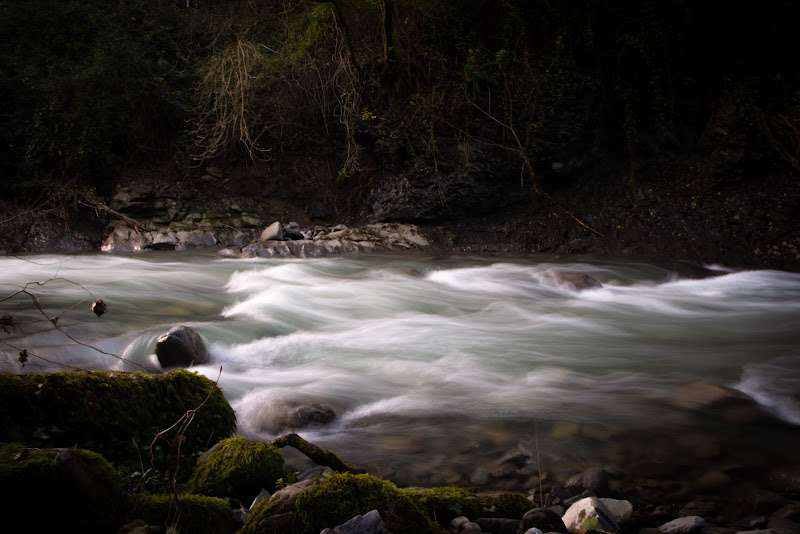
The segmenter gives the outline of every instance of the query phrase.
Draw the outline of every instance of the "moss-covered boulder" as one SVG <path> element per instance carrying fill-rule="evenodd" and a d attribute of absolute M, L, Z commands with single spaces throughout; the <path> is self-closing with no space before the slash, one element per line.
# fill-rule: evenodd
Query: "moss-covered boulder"
<path fill-rule="evenodd" d="M 453 518 L 460 516 L 465 516 L 473 520 L 482 517 L 498 517 L 516 519 L 521 519 L 525 513 L 537 505 L 524 496 L 516 493 L 496 493 L 476 494 L 457 487 L 438 487 L 436 488 L 410 488 L 405 491 L 420 507 L 428 516 L 433 517 L 441 524 L 448 525 Z"/>
<path fill-rule="evenodd" d="M 270 533 L 315 534 L 326 528 L 333 528 L 348 521 L 355 516 L 378 510 L 388 531 L 400 534 L 440 533 L 444 531 L 426 515 L 409 495 L 390 482 L 365 474 L 336 473 L 330 475 L 298 494 L 292 510 L 288 512 L 278 508 L 272 500 L 259 503 L 248 518 L 242 534 Z"/>
<path fill-rule="evenodd" d="M 214 443 L 233 434 L 236 423 L 235 414 L 221 392 L 212 381 L 198 374 L 181 369 L 162 375 L 103 371 L 16 375 L 0 372 L 0 441 L 18 442 L 37 447 L 70 446 L 74 445 L 99 452 L 112 461 L 138 465 L 140 456 L 146 462 L 150 459 L 149 446 L 158 432 L 172 428 L 158 439 L 153 452 L 164 461 L 176 457 L 180 446 L 180 456 L 194 465 L 193 454 L 204 451 Z M 175 424 L 180 420 L 188 413 L 193 417 L 188 425 Z"/>
<path fill-rule="evenodd" d="M 142 520 L 148 524 L 165 528 L 174 527 L 177 533 L 206 534 L 230 534 L 236 531 L 239 525 L 233 517 L 231 508 L 225 500 L 219 498 L 196 495 L 185 495 L 137 494 L 132 499 L 132 505 L 128 515 L 128 520 Z"/>
<path fill-rule="evenodd" d="M 218 497 L 234 497 L 246 503 L 251 502 L 262 488 L 274 490 L 277 480 L 283 477 L 284 459 L 276 447 L 267 442 L 257 442 L 241 437 L 224 439 L 218 443 L 198 460 L 198 465 L 189 482 L 189 487 L 192 491 Z"/>
<path fill-rule="evenodd" d="M 18 444 L 1 444 L 0 449 L 0 513 L 7 524 L 11 524 L 15 517 L 24 522 L 26 530 L 37 531 L 113 532 L 119 524 L 125 509 L 122 480 L 113 467 L 101 456 L 93 452 L 74 448 L 50 449 L 30 449 Z"/>

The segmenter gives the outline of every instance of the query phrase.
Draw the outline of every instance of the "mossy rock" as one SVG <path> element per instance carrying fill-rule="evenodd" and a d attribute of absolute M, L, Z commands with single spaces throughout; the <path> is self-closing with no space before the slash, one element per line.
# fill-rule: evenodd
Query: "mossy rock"
<path fill-rule="evenodd" d="M 440 524 L 448 525 L 453 518 L 463 515 L 473 520 L 482 517 L 499 517 L 515 519 L 521 519 L 525 512 L 535 507 L 534 503 L 521 494 L 507 493 L 476 494 L 457 487 L 438 487 L 436 488 L 410 488 L 405 490 L 430 517 L 434 517 Z"/>
<path fill-rule="evenodd" d="M 14 517 L 20 518 L 28 524 L 27 529 L 45 532 L 50 531 L 111 532 L 120 524 L 126 503 L 123 493 L 123 481 L 110 463 L 97 453 L 75 448 L 53 449 L 30 449 L 18 444 L 1 444 L 0 451 L 0 511 L 7 522 Z"/>
<path fill-rule="evenodd" d="M 160 438 L 153 452 L 166 466 L 180 448 L 180 456 L 188 460 L 190 470 L 194 463 L 192 455 L 206 450 L 210 445 L 233 434 L 236 424 L 235 414 L 221 392 L 211 380 L 190 371 L 176 370 L 167 374 L 151 375 L 140 373 L 99 371 L 17 375 L 0 372 L 0 441 L 18 442 L 37 447 L 77 446 L 99 452 L 112 461 L 139 465 L 140 459 L 150 460 L 149 446 L 158 432 L 174 427 Z M 194 409 L 192 422 L 185 428 L 182 439 L 177 436 L 180 425 L 174 425 L 188 412 Z"/>
<path fill-rule="evenodd" d="M 304 491 L 297 496 L 293 511 L 276 516 L 275 503 L 268 501 L 262 502 L 254 509 L 241 533 L 246 534 L 285 532 L 296 534 L 316 534 L 326 528 L 333 528 L 348 521 L 358 515 L 362 515 L 372 510 L 378 510 L 388 531 L 400 534 L 442 533 L 442 529 L 427 516 L 407 494 L 392 483 L 366 474 L 335 473 L 325 478 L 324 482 Z M 288 529 L 285 519 L 291 517 Z"/>
<path fill-rule="evenodd" d="M 132 499 L 132 506 L 128 516 L 130 520 L 143 520 L 149 524 L 159 526 L 163 528 L 174 527 L 177 533 L 206 534 L 231 534 L 237 530 L 238 525 L 234 519 L 231 508 L 225 500 L 219 498 L 196 495 L 181 495 L 147 494 L 137 494 Z"/>
<path fill-rule="evenodd" d="M 189 487 L 192 491 L 218 497 L 234 497 L 244 502 L 250 502 L 263 489 L 274 490 L 276 481 L 283 476 L 284 459 L 276 447 L 269 443 L 252 441 L 242 437 L 223 439 L 198 460 L 198 466 L 189 482 Z"/>

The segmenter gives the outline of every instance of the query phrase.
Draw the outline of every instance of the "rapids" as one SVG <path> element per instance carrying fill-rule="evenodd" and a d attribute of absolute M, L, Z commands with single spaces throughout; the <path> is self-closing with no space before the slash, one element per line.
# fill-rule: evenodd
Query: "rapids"
<path fill-rule="evenodd" d="M 237 413 L 240 434 L 262 439 L 275 437 L 264 430 L 271 403 L 278 400 L 318 402 L 332 407 L 339 417 L 328 426 L 299 430 L 302 436 L 401 484 L 458 484 L 477 487 L 526 485 L 520 476 L 509 482 L 499 461 L 520 451 L 540 460 L 542 469 L 560 476 L 594 464 L 635 470 L 656 464 L 694 467 L 715 462 L 741 462 L 764 468 L 781 463 L 800 446 L 800 275 L 777 271 L 741 271 L 639 262 L 627 259 L 539 256 L 516 258 L 358 256 L 302 260 L 224 259 L 209 253 L 152 253 L 129 255 L 39 255 L 0 258 L 2 315 L 13 314 L 20 327 L 0 333 L 0 367 L 11 372 L 57 371 L 72 368 L 133 370 L 158 366 L 153 354 L 156 338 L 172 326 L 185 323 L 198 331 L 208 344 L 213 362 L 192 369 L 218 382 Z M 744 417 L 741 407 L 721 412 L 708 408 L 708 389 L 696 384 L 727 386 L 748 394 L 768 416 Z M 548 273 L 554 269 L 588 274 L 603 283 L 602 288 L 579 291 L 557 283 Z M 61 313 L 57 329 L 41 318 L 30 295 L 14 293 L 26 285 L 49 316 Z M 88 311 L 93 298 L 103 298 L 110 310 L 99 319 Z M 23 347 L 31 354 L 24 369 L 16 358 Z M 62 332 L 105 353 L 77 343 Z"/>

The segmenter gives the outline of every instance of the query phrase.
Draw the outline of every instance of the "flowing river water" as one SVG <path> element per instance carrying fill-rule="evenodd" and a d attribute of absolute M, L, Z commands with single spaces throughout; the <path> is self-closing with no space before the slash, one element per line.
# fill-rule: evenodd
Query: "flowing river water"
<path fill-rule="evenodd" d="M 358 256 L 299 260 L 225 259 L 210 253 L 151 253 L 131 255 L 42 255 L 0 258 L 4 298 L 26 285 L 50 316 L 63 312 L 57 325 L 75 339 L 144 366 L 154 366 L 155 339 L 174 325 L 185 324 L 197 330 L 209 346 L 212 362 L 192 369 L 217 381 L 237 413 L 240 434 L 270 440 L 274 407 L 284 400 L 322 403 L 339 415 L 333 423 L 297 431 L 307 440 L 335 451 L 343 458 L 403 484 L 523 487 L 535 483 L 537 454 L 543 471 L 559 478 L 596 464 L 623 470 L 660 466 L 681 471 L 721 461 L 766 469 L 792 461 L 800 442 L 800 275 L 786 272 L 688 268 L 616 259 L 535 256 L 520 258 Z M 74 342 L 46 322 L 39 322 L 32 300 L 24 294 L 2 301 L 0 313 L 16 315 L 22 330 L 2 333 L 0 368 L 14 372 L 65 370 L 61 364 L 86 369 L 134 369 L 138 367 Z M 577 291 L 556 281 L 552 270 L 586 273 L 603 283 L 601 288 Z M 109 312 L 100 318 L 89 313 L 90 293 L 108 303 Z M 17 359 L 20 347 L 32 353 L 23 369 Z M 735 389 L 756 401 L 737 399 Z M 524 460 L 501 463 L 510 457 Z"/>

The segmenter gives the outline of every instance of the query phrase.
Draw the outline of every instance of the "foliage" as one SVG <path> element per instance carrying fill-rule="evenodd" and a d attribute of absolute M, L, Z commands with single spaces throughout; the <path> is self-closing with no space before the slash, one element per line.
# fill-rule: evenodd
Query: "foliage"
<path fill-rule="evenodd" d="M 596 2 L 529 0 L 296 0 L 172 2 L 141 0 L 109 3 L 96 0 L 0 1 L 0 88 L 7 97 L 0 104 L 0 117 L 5 127 L 0 138 L 0 172 L 15 179 L 3 183 L 2 193 L 18 197 L 56 190 L 70 179 L 103 187 L 122 165 L 190 153 L 197 160 L 234 157 L 271 158 L 289 152 L 330 159 L 336 169 L 327 180 L 337 187 L 347 187 L 348 179 L 363 173 L 361 158 L 383 140 L 405 148 L 407 153 L 437 156 L 437 140 L 443 136 L 479 136 L 483 141 L 509 147 L 532 162 L 563 134 L 563 125 L 578 120 L 601 149 L 630 156 L 633 168 L 636 153 L 665 147 L 691 149 L 698 136 L 682 134 L 687 129 L 702 132 L 716 100 L 741 86 L 748 86 L 757 115 L 753 129 L 763 135 L 762 124 L 770 124 L 779 154 L 794 157 L 786 138 L 793 136 L 794 123 L 785 121 L 800 83 L 800 42 L 791 24 L 800 14 L 800 7 L 791 2 L 769 3 L 754 18 L 749 7 L 670 0 Z"/>

